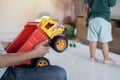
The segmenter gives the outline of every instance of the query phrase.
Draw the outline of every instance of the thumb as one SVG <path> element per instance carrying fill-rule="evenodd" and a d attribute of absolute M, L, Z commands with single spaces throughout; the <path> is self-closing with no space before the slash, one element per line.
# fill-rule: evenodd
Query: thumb
<path fill-rule="evenodd" d="M 48 46 L 48 40 L 44 40 L 46 41 L 42 41 L 41 44 L 42 45 L 46 46 L 47 44 Z"/>

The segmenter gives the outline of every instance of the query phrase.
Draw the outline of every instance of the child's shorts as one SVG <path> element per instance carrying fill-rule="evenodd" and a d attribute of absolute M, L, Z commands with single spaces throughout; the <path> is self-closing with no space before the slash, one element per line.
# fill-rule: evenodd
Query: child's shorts
<path fill-rule="evenodd" d="M 111 30 L 112 32 L 112 27 L 111 23 L 102 18 L 98 17 L 98 18 L 91 19 L 89 22 L 88 33 L 88 37 L 86 38 L 90 41 L 93 41 L 106 42 L 112 41 L 112 35 Z"/>

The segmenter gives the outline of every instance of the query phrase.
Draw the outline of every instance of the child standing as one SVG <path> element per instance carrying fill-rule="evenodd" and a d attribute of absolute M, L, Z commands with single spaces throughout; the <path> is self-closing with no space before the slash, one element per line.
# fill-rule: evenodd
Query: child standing
<path fill-rule="evenodd" d="M 90 53 L 90 57 L 91 61 L 95 61 L 95 52 L 98 40 L 101 43 L 103 56 L 104 56 L 104 60 L 103 63 L 107 64 L 111 64 L 115 62 L 114 60 L 109 57 L 109 49 L 108 42 L 112 41 L 112 32 L 111 34 L 112 28 L 110 20 L 110 7 L 112 7 L 116 4 L 116 0 L 84 0 L 85 6 L 85 15 L 84 17 L 86 22 L 88 16 L 87 12 L 89 9 L 89 15 L 88 30 L 88 35 L 87 39 L 89 40 Z"/>

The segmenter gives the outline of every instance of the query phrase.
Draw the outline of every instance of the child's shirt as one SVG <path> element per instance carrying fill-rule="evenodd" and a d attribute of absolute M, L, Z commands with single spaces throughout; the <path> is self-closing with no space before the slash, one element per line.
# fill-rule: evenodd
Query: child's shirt
<path fill-rule="evenodd" d="M 84 0 L 84 3 L 89 4 L 91 4 L 91 7 L 89 15 L 90 13 L 90 19 L 97 17 L 101 17 L 110 22 L 110 16 L 111 12 L 110 11 L 110 7 L 116 6 L 115 5 L 117 0 Z"/>

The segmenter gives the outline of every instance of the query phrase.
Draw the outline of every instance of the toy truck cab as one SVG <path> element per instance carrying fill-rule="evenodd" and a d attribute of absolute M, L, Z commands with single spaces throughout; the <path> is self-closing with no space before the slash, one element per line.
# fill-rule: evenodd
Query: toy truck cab
<path fill-rule="evenodd" d="M 67 45 L 68 43 L 63 34 L 64 30 L 64 26 L 59 24 L 58 23 L 58 22 L 54 20 L 50 17 L 46 18 L 43 18 L 41 22 L 41 28 L 46 34 L 49 38 L 50 40 L 50 45 L 55 51 L 59 52 L 63 52 L 67 47 Z"/>
<path fill-rule="evenodd" d="M 55 21 L 51 18 L 47 18 L 49 19 L 43 19 L 42 21 L 41 28 L 49 37 L 51 39 L 55 36 L 59 34 L 62 34 L 64 30 L 64 26 L 59 24 L 57 24 L 59 23 Z"/>

